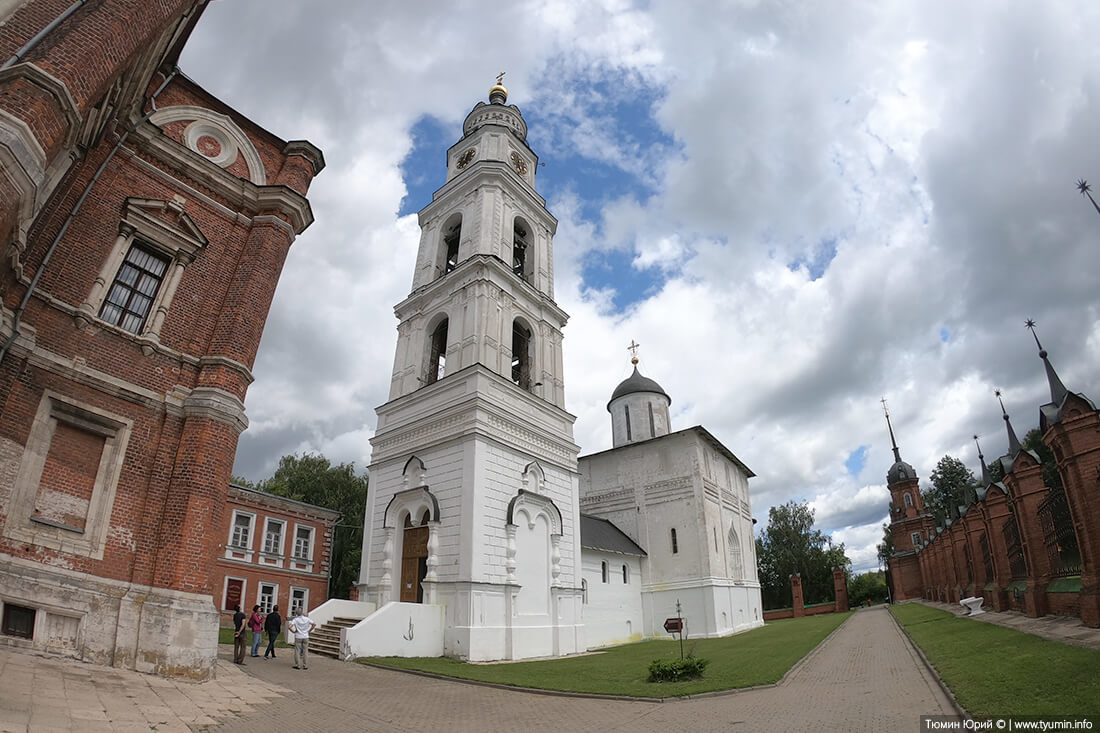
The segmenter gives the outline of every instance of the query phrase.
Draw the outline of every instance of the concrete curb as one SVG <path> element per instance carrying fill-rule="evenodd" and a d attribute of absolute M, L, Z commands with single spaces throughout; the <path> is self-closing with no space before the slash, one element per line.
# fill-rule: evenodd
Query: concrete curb
<path fill-rule="evenodd" d="M 894 615 L 887 610 L 894 624 L 902 633 L 910 649 L 921 661 L 931 677 L 937 684 L 950 702 L 958 715 L 964 718 L 971 718 L 970 714 L 960 705 L 952 692 L 942 680 L 933 666 L 916 643 Z"/>

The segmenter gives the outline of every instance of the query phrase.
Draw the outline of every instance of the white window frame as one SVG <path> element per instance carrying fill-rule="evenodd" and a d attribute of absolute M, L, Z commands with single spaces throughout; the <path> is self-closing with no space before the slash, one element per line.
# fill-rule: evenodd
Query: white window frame
<path fill-rule="evenodd" d="M 253 512 L 238 509 L 234 509 L 232 521 L 230 527 L 230 533 L 227 542 L 227 547 L 235 549 L 251 551 L 255 534 L 256 521 L 257 515 Z M 234 537 L 237 524 L 237 519 L 242 516 L 249 518 L 248 537 L 247 542 L 243 545 L 234 543 Z"/>
<path fill-rule="evenodd" d="M 269 614 L 273 606 L 278 605 L 278 601 L 280 584 L 274 582 L 261 580 L 257 582 L 257 597 L 255 603 L 260 606 L 261 612 L 265 615 Z M 269 586 L 273 589 L 271 597 L 271 602 L 265 606 L 263 599 L 265 586 Z"/>
<path fill-rule="evenodd" d="M 113 505 L 133 423 L 127 419 L 57 393 L 48 390 L 43 393 L 23 453 L 7 510 L 7 520 L 4 525 L 3 536 L 17 543 L 24 543 L 99 560 L 103 559 Z M 83 531 L 34 520 L 35 506 L 46 461 L 58 422 L 103 436 L 104 444 L 91 495 Z"/>
<path fill-rule="evenodd" d="M 295 523 L 294 528 L 294 538 L 292 548 L 292 560 L 300 562 L 311 563 L 314 550 L 314 542 L 316 535 L 316 529 L 313 525 L 307 524 Z M 308 529 L 309 535 L 306 554 L 302 555 L 298 555 L 298 533 L 300 529 Z"/>
<path fill-rule="evenodd" d="M 259 549 L 262 555 L 283 557 L 283 549 L 285 544 L 288 524 L 287 520 L 275 517 L 265 517 L 262 543 Z M 270 530 L 270 526 L 275 523 L 281 524 L 281 529 L 277 548 L 273 550 L 268 550 L 268 537 Z"/>
<path fill-rule="evenodd" d="M 308 613 L 309 607 L 309 588 L 301 586 L 294 586 L 290 586 L 290 591 L 288 613 L 292 614 L 295 608 L 300 608 L 303 613 Z M 297 591 L 301 591 L 303 598 L 301 606 L 296 606 L 294 596 Z"/>
<path fill-rule="evenodd" d="M 150 199 L 128 198 L 115 243 L 100 271 L 84 303 L 80 305 L 76 318 L 78 325 L 83 326 L 94 322 L 145 342 L 141 347 L 148 357 L 153 351 L 153 344 L 159 343 L 161 329 L 185 269 L 208 244 L 208 240 L 191 218 L 184 211 L 185 199 L 177 195 L 171 202 Z M 101 320 L 98 315 L 108 292 L 132 247 L 141 243 L 150 250 L 168 258 L 169 262 L 156 296 L 150 307 L 140 332 L 136 334 Z M 179 223 L 171 226 L 166 220 L 164 212 Z"/>

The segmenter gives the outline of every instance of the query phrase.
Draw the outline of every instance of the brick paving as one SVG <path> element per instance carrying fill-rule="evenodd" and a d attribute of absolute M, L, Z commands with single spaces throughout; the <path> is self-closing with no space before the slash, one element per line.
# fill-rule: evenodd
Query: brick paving
<path fill-rule="evenodd" d="M 293 730 L 297 733 L 346 729 L 362 731 L 526 731 L 709 731 L 916 731 L 922 714 L 954 714 L 954 705 L 883 607 L 858 611 L 775 686 L 663 703 L 540 694 L 447 681 L 312 657 L 309 670 L 293 670 L 289 649 L 273 661 L 249 658 L 247 666 L 238 668 L 225 657 L 219 660 L 216 681 L 191 684 L 0 648 L 0 731 L 231 731 L 241 733 Z"/>

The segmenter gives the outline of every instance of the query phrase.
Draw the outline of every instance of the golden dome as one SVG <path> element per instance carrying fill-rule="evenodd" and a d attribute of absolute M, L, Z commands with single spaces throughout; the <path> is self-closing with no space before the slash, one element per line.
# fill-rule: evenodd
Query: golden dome
<path fill-rule="evenodd" d="M 506 101 L 508 93 L 507 89 L 501 84 L 499 82 L 489 89 L 489 98 L 492 102 L 494 95 L 501 95 L 505 98 L 501 101 Z"/>

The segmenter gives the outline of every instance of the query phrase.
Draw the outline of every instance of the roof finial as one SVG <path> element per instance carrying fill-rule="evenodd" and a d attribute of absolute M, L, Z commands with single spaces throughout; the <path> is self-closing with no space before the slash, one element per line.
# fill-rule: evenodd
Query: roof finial
<path fill-rule="evenodd" d="M 892 447 L 895 459 L 895 463 L 901 462 L 900 452 L 893 433 L 885 397 L 884 397 L 879 401 L 882 403 L 885 417 L 887 422 L 892 445 Z"/>
<path fill-rule="evenodd" d="M 1043 361 L 1051 393 L 1051 402 L 1056 405 L 1060 405 L 1068 392 L 1050 363 L 1047 357 L 1048 355 L 1040 343 L 1035 330 L 1036 322 L 1032 319 L 1028 319 L 1025 323 L 1026 327 L 1031 331 L 1039 349 L 1039 356 Z"/>
<path fill-rule="evenodd" d="M 1005 408 L 1002 397 L 1002 392 L 998 389 L 994 391 L 998 399 L 1002 409 L 1003 419 L 1005 421 L 1009 443 L 1009 454 L 1013 459 L 1020 452 L 1022 448 L 1010 422 L 1010 418 Z"/>
<path fill-rule="evenodd" d="M 637 344 L 632 338 L 631 344 L 626 348 L 633 353 L 632 354 L 631 363 L 636 366 L 640 360 L 637 357 L 637 351 L 641 344 Z"/>
<path fill-rule="evenodd" d="M 489 100 L 491 104 L 502 104 L 506 103 L 508 94 L 507 89 L 502 85 L 503 78 L 506 72 L 500 72 L 496 78 L 496 83 L 489 91 Z"/>
<path fill-rule="evenodd" d="M 1077 188 L 1082 195 L 1087 196 L 1090 201 L 1098 213 L 1100 213 L 1100 207 L 1092 196 L 1090 187 L 1085 179 L 1079 179 L 1077 182 Z"/>

